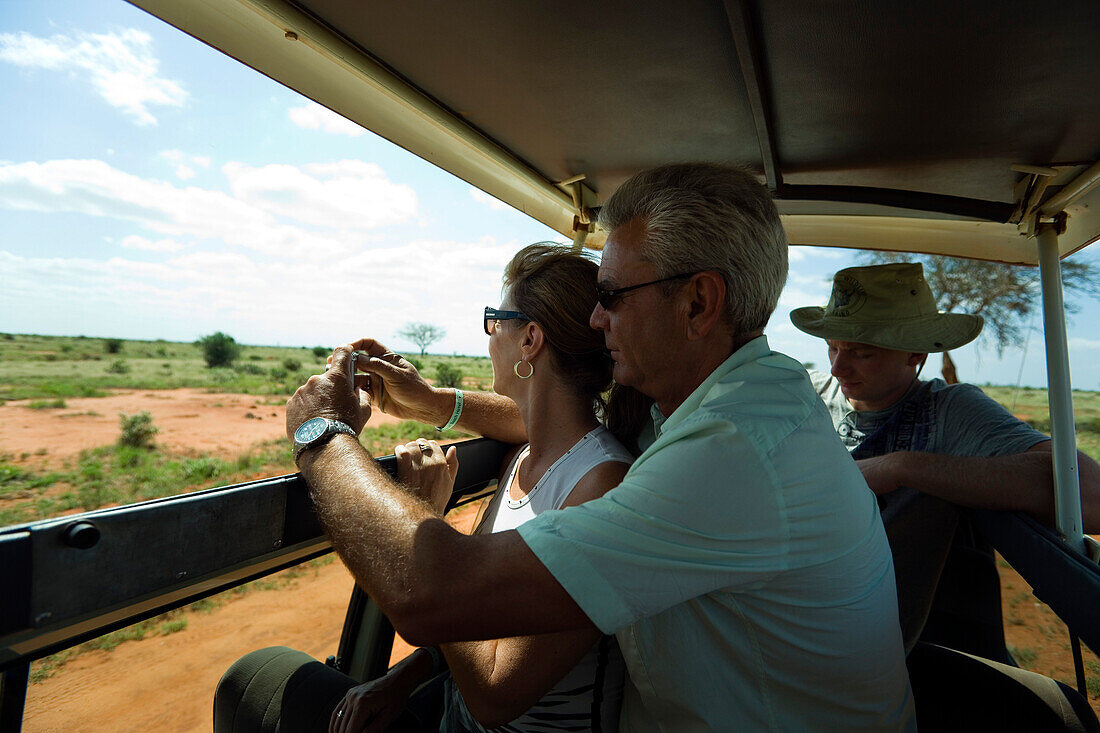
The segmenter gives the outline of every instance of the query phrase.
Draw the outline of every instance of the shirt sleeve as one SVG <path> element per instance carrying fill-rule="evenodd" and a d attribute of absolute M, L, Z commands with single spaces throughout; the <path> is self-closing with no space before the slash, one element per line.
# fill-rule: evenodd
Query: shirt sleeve
<path fill-rule="evenodd" d="M 632 467 L 621 484 L 600 498 L 566 510 L 544 513 L 518 528 L 523 540 L 600 629 L 610 634 L 638 620 L 714 590 L 762 583 L 787 566 L 787 520 L 772 470 L 749 439 L 729 423 L 718 419 L 678 425 L 674 434 L 663 435 Z"/>
<path fill-rule="evenodd" d="M 941 420 L 938 441 L 943 453 L 960 456 L 982 456 L 991 457 L 1017 454 L 1026 451 L 1038 443 L 1046 441 L 1050 438 L 1017 418 L 974 385 L 958 385 L 950 388 L 942 408 L 944 412 Z"/>

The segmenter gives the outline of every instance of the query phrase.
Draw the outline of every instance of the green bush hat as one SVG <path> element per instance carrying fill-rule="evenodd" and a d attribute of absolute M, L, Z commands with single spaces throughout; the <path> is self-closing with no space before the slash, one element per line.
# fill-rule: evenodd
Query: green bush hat
<path fill-rule="evenodd" d="M 790 313 L 791 322 L 803 332 L 825 339 L 868 344 L 892 350 L 920 353 L 929 353 L 949 351 L 972 341 L 979 335 L 984 322 L 981 316 L 938 312 L 932 291 L 925 280 L 921 263 L 897 263 L 883 265 L 846 268 L 834 274 L 832 292 L 828 303 L 824 308 L 816 306 L 797 308 Z"/>

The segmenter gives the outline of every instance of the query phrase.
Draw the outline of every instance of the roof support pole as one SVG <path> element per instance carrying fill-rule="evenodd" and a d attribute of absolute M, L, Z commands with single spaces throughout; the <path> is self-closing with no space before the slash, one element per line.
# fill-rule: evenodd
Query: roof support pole
<path fill-rule="evenodd" d="M 1068 348 L 1058 242 L 1058 223 L 1043 223 L 1038 226 L 1037 238 L 1042 294 L 1048 380 L 1048 398 L 1052 436 L 1052 458 L 1055 493 L 1055 512 L 1056 526 L 1064 541 L 1076 551 L 1084 553 L 1084 545 L 1079 473 L 1075 435 L 1075 426 L 1068 358 Z"/>

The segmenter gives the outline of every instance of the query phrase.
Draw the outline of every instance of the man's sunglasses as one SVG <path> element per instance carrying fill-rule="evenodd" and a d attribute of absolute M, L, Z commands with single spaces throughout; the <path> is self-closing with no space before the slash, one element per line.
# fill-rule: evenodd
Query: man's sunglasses
<path fill-rule="evenodd" d="M 650 285 L 661 283 L 677 279 L 685 278 L 694 276 L 697 272 L 690 273 L 682 273 L 643 283 L 616 289 L 605 289 L 601 287 L 597 287 L 597 299 L 599 303 L 604 310 L 611 310 L 622 296 L 627 293 Z"/>
<path fill-rule="evenodd" d="M 518 311 L 500 310 L 487 306 L 484 308 L 484 330 L 487 335 L 492 335 L 491 323 L 498 321 L 511 320 L 531 320 L 528 316 Z"/>

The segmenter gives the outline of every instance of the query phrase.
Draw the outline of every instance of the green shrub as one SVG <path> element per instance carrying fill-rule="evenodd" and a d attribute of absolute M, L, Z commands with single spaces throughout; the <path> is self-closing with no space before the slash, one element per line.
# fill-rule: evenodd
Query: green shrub
<path fill-rule="evenodd" d="M 263 359 L 264 358 L 260 355 L 256 354 L 250 354 L 247 358 L 251 361 L 259 361 Z"/>
<path fill-rule="evenodd" d="M 424 366 L 423 362 L 417 358 L 413 357 L 405 356 L 406 360 L 413 365 L 415 369 L 419 372 L 423 370 Z"/>
<path fill-rule="evenodd" d="M 119 440 L 120 445 L 140 448 L 153 446 L 153 437 L 159 430 L 152 424 L 152 415 L 147 411 L 143 411 L 135 415 L 130 416 L 120 413 L 120 422 L 121 432 Z"/>
<path fill-rule="evenodd" d="M 298 371 L 301 367 L 301 363 L 297 360 L 292 358 L 285 358 L 282 363 L 287 372 L 294 372 Z"/>
<path fill-rule="evenodd" d="M 231 336 L 219 331 L 204 337 L 195 342 L 202 349 L 207 366 L 211 368 L 226 366 L 231 366 L 233 361 L 239 357 L 240 347 Z"/>
<path fill-rule="evenodd" d="M 72 352 L 73 348 L 72 344 L 65 343 L 67 344 L 62 344 L 60 348 L 63 353 L 68 353 Z"/>
<path fill-rule="evenodd" d="M 259 375 L 264 373 L 263 368 L 255 364 L 243 364 L 237 368 L 239 373 L 253 375 Z"/>
<path fill-rule="evenodd" d="M 107 353 L 112 354 L 120 353 L 122 349 L 123 343 L 121 339 L 113 338 L 104 340 L 104 348 Z"/>
<path fill-rule="evenodd" d="M 269 372 L 271 377 L 276 380 L 283 380 L 288 376 L 288 372 L 284 369 L 280 367 L 274 367 Z"/>
<path fill-rule="evenodd" d="M 116 374 L 125 374 L 130 372 L 131 370 L 128 364 L 122 359 L 117 359 L 110 364 L 107 368 L 108 372 Z"/>
<path fill-rule="evenodd" d="M 14 340 L 14 335 L 10 333 L 4 333 L 3 335 L 3 339 L 6 340 Z"/>
<path fill-rule="evenodd" d="M 317 358 L 322 359 L 326 358 L 331 352 L 331 350 L 325 347 L 321 346 L 315 346 L 312 350 L 313 355 Z"/>
<path fill-rule="evenodd" d="M 437 365 L 435 375 L 435 386 L 439 387 L 456 388 L 460 387 L 463 375 L 460 369 L 445 362 L 443 362 Z"/>
<path fill-rule="evenodd" d="M 161 346 L 156 349 L 156 355 L 160 357 L 164 358 L 168 356 L 168 352 L 166 348 Z"/>

